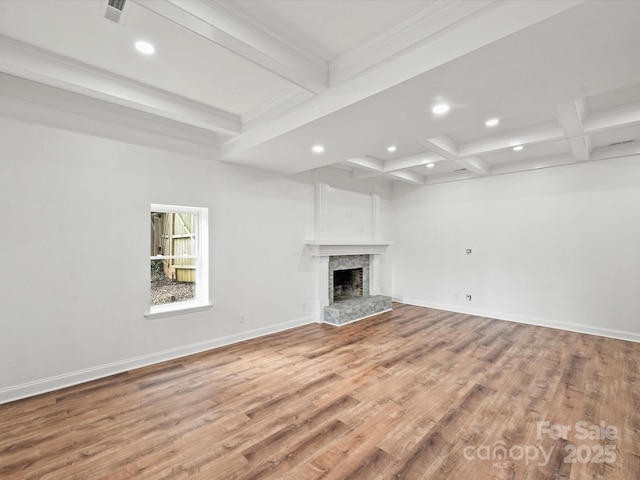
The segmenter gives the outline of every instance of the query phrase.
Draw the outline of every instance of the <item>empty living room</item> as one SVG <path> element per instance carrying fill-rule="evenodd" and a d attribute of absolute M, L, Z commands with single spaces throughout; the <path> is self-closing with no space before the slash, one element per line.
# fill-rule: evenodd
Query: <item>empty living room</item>
<path fill-rule="evenodd" d="M 640 478 L 640 61 L 640 2 L 617 0 L 0 0 L 0 202 L 4 206 L 0 295 L 0 479 L 407 480 L 628 480 Z"/>

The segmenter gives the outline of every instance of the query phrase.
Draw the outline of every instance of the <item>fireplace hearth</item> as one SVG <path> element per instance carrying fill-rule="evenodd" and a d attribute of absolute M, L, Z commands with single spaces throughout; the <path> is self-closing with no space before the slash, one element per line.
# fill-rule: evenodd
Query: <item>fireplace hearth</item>
<path fill-rule="evenodd" d="M 360 255 L 341 255 L 329 256 L 328 265 L 328 276 L 329 304 L 324 308 L 323 320 L 328 323 L 339 325 L 363 318 L 373 314 L 391 309 L 391 299 L 387 296 L 371 294 L 371 256 L 366 254 Z"/>

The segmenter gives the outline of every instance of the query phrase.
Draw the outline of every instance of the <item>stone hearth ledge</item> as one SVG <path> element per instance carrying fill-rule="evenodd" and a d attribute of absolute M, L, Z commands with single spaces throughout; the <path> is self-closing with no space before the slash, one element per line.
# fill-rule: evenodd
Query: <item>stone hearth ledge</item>
<path fill-rule="evenodd" d="M 392 302 L 391 297 L 382 295 L 372 295 L 334 302 L 324 308 L 324 322 L 334 325 L 342 325 L 377 314 L 392 310 Z"/>

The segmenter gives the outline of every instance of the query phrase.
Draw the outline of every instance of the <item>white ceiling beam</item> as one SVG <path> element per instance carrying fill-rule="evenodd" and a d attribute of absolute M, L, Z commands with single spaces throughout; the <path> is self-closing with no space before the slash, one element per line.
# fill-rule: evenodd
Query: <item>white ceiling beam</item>
<path fill-rule="evenodd" d="M 241 124 L 240 117 L 231 113 L 190 100 L 185 98 L 85 64 L 0 35 L 0 58 L 2 58 L 2 71 L 9 74 L 48 85 L 159 116 L 204 129 L 234 136 L 241 132 Z"/>
<path fill-rule="evenodd" d="M 454 161 L 463 168 L 472 172 L 477 175 L 486 176 L 491 174 L 491 164 L 485 160 L 477 156 L 461 158 L 458 156 L 459 148 L 458 144 L 447 136 L 441 136 L 428 139 L 419 143 L 441 155 L 446 159 Z"/>
<path fill-rule="evenodd" d="M 380 160 L 372 158 L 367 156 L 362 157 L 356 157 L 346 160 L 346 162 L 354 166 L 370 171 L 378 173 L 384 173 L 384 162 Z"/>
<path fill-rule="evenodd" d="M 553 167 L 571 164 L 576 164 L 576 159 L 571 156 L 556 156 L 552 157 L 540 158 L 516 162 L 512 162 L 494 166 L 492 169 L 492 175 L 497 175 L 502 174 L 519 172 L 544 168 Z"/>
<path fill-rule="evenodd" d="M 150 114 L 58 88 L 0 72 L 0 110 L 5 117 L 106 138 L 111 138 L 158 148 L 165 148 L 169 151 L 189 154 L 210 160 L 217 158 L 216 145 L 220 134 L 171 120 L 165 117 Z"/>
<path fill-rule="evenodd" d="M 567 136 L 582 134 L 584 132 L 583 123 L 587 116 L 587 107 L 586 100 L 583 98 L 572 101 L 556 105 L 556 116 L 562 128 Z"/>
<path fill-rule="evenodd" d="M 137 1 L 139 5 L 252 62 L 305 89 L 317 94 L 327 90 L 329 81 L 328 64 L 321 59 L 290 44 L 272 32 L 231 8 L 232 4 L 224 2 L 197 2 L 186 0 L 170 0 L 161 2 Z"/>
<path fill-rule="evenodd" d="M 564 130 L 555 124 L 543 126 L 539 128 L 523 130 L 510 134 L 507 136 L 496 137 L 476 142 L 472 142 L 461 145 L 458 152 L 460 157 L 468 157 L 481 155 L 493 151 L 510 148 L 516 145 L 525 145 L 550 141 L 565 138 Z"/>
<path fill-rule="evenodd" d="M 469 29 L 478 32 L 478 27 L 483 28 L 487 21 L 491 22 L 495 19 L 497 24 L 492 26 L 492 33 L 496 34 L 499 30 L 515 28 L 515 31 L 562 12 L 579 4 L 585 0 L 572 0 L 537 2 L 504 2 L 493 0 L 430 2 L 425 8 L 396 26 L 355 49 L 345 52 L 330 61 L 330 75 L 332 87 L 346 81 L 401 55 L 406 55 L 411 48 L 429 49 L 431 43 L 435 44 L 443 38 L 452 36 L 452 30 L 461 24 L 466 24 Z M 449 48 L 444 48 L 427 55 L 421 55 L 422 65 L 427 58 L 434 59 L 464 47 L 464 43 L 469 40 L 468 36 L 457 41 Z M 420 68 L 419 64 L 415 64 L 412 68 Z"/>
<path fill-rule="evenodd" d="M 432 162 L 443 161 L 445 157 L 435 154 L 430 154 L 384 161 L 368 157 L 358 157 L 347 160 L 345 163 L 350 165 L 356 167 L 352 174 L 353 179 L 362 179 L 375 177 L 379 176 L 393 180 L 398 180 L 414 184 L 422 184 L 424 177 L 414 172 L 406 171 L 406 169 L 427 164 Z"/>
<path fill-rule="evenodd" d="M 440 155 L 448 159 L 452 159 L 457 157 L 459 148 L 458 144 L 448 137 L 446 136 L 441 136 L 432 138 L 419 142 L 422 145 Z"/>
<path fill-rule="evenodd" d="M 414 185 L 422 185 L 419 179 L 411 178 L 406 178 L 403 176 L 394 176 L 393 172 L 387 173 L 377 173 L 372 171 L 358 170 L 357 168 L 353 170 L 351 177 L 355 180 L 361 180 L 375 178 L 387 180 L 393 182 L 399 181 L 404 183 L 408 183 Z"/>
<path fill-rule="evenodd" d="M 599 131 L 636 123 L 640 123 L 640 103 L 632 106 L 628 106 L 624 108 L 589 116 L 584 122 L 584 131 L 588 133 L 593 133 Z"/>
<path fill-rule="evenodd" d="M 592 146 L 592 141 L 590 135 L 571 137 L 567 139 L 569 143 L 572 153 L 578 161 L 586 161 L 590 160 L 593 147 Z"/>
<path fill-rule="evenodd" d="M 379 178 L 391 181 L 400 181 L 404 183 L 408 183 L 414 185 L 422 185 L 422 177 L 421 179 L 418 173 L 417 176 L 410 175 L 414 172 L 408 172 L 404 171 L 400 172 L 381 172 L 370 170 L 359 169 L 356 165 L 354 169 L 351 173 L 351 177 L 356 180 L 361 180 L 373 178 Z M 333 167 L 340 165 L 336 164 Z M 406 172 L 409 175 L 405 175 Z"/>
<path fill-rule="evenodd" d="M 496 0 L 478 0 L 471 2 L 429 2 L 427 6 L 404 21 L 355 49 L 345 52 L 330 60 L 330 78 L 332 86 L 339 84 L 352 77 L 396 55 L 400 54 L 407 48 L 420 42 L 426 42 L 432 37 L 476 14 L 483 9 L 490 7 L 494 4 Z"/>
<path fill-rule="evenodd" d="M 395 180 L 397 180 L 416 185 L 425 185 L 426 176 L 417 173 L 412 171 L 397 171 L 385 174 L 391 177 Z"/>
<path fill-rule="evenodd" d="M 636 155 L 640 155 L 640 142 L 635 141 L 630 143 L 608 147 L 604 147 L 595 149 L 592 156 L 592 160 L 604 160 L 629 156 Z"/>
<path fill-rule="evenodd" d="M 447 183 L 456 181 L 467 180 L 475 178 L 478 178 L 478 175 L 473 172 L 466 170 L 462 171 L 458 171 L 447 174 L 440 175 L 428 176 L 425 181 L 425 185 L 430 185 L 443 183 Z"/>
<path fill-rule="evenodd" d="M 398 170 L 405 169 L 437 162 L 444 160 L 446 159 L 442 156 L 437 154 L 429 154 L 425 155 L 420 155 L 384 161 L 384 172 L 392 172 Z"/>
<path fill-rule="evenodd" d="M 294 85 L 291 85 L 291 88 L 287 90 L 256 107 L 242 114 L 241 117 L 243 129 L 248 129 L 260 123 L 271 120 L 286 111 L 304 102 L 313 96 L 311 92 L 301 89 Z"/>
<path fill-rule="evenodd" d="M 556 116 L 560 125 L 568 138 L 571 150 L 575 158 L 580 161 L 588 161 L 591 155 L 592 145 L 591 139 L 589 135 L 583 135 L 584 131 L 583 123 L 587 117 L 587 104 L 585 98 L 580 98 L 573 101 L 556 105 Z"/>
<path fill-rule="evenodd" d="M 351 175 L 353 179 L 360 180 L 371 178 L 379 177 L 384 175 L 383 173 L 371 170 L 365 170 L 355 167 L 353 170 Z M 332 167 L 334 167 L 341 164 L 333 164 Z"/>
<path fill-rule="evenodd" d="M 475 173 L 482 176 L 486 176 L 491 174 L 492 166 L 489 162 L 479 157 L 468 157 L 466 158 L 458 159 L 454 161 L 462 167 Z"/>

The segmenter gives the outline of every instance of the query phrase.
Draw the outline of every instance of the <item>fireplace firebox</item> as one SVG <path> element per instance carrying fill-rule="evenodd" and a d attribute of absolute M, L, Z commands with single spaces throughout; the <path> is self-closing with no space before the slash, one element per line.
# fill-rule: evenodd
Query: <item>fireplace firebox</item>
<path fill-rule="evenodd" d="M 353 268 L 351 269 L 335 270 L 333 273 L 333 301 L 340 301 L 363 296 L 363 268 Z"/>

